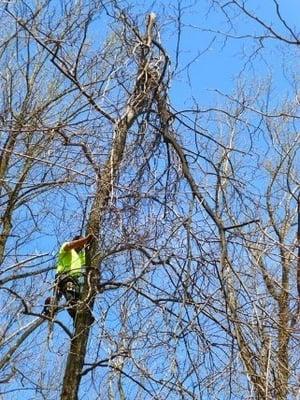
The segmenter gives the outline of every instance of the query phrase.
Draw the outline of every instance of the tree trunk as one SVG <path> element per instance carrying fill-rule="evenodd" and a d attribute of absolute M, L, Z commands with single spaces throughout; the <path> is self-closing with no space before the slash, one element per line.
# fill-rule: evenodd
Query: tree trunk
<path fill-rule="evenodd" d="M 119 174 L 125 148 L 127 135 L 130 128 L 140 114 L 144 111 L 148 111 L 161 82 L 163 76 L 154 76 L 151 69 L 152 52 L 149 50 L 152 45 L 152 33 L 155 17 L 152 13 L 148 18 L 147 34 L 141 43 L 141 48 L 148 51 L 141 51 L 139 69 L 138 67 L 136 82 L 132 93 L 127 102 L 127 106 L 124 114 L 119 120 L 115 121 L 115 130 L 114 141 L 108 158 L 98 178 L 98 183 L 94 203 L 88 220 L 87 233 L 91 233 L 97 238 L 99 236 L 102 220 L 110 198 L 115 180 Z M 90 248 L 87 266 L 87 277 L 85 281 L 81 300 L 82 304 L 77 314 L 74 334 L 72 339 L 64 376 L 61 400 L 77 400 L 81 377 L 81 373 L 84 363 L 90 329 L 90 320 L 99 281 L 101 274 L 101 251 L 97 242 L 94 241 Z"/>

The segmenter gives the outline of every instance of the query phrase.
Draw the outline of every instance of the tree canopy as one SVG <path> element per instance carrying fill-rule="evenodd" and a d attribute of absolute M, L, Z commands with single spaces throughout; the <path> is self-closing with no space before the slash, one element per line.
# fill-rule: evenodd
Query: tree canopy
<path fill-rule="evenodd" d="M 7 399 L 83 400 L 88 399 L 258 399 L 299 399 L 300 234 L 299 137 L 299 36 L 296 1 L 269 1 L 211 0 L 191 2 L 185 0 L 141 2 L 106 0 L 42 0 L 38 2 L 19 0 L 0 3 L 2 34 L 0 38 L 0 216 L 0 297 L 1 311 L 0 362 L 0 398 Z M 45 299 L 53 290 L 57 253 L 60 245 L 78 234 L 93 234 L 75 323 L 68 317 L 63 303 L 53 319 L 41 314 Z M 96 317 L 92 325 L 88 323 L 91 313 Z"/>

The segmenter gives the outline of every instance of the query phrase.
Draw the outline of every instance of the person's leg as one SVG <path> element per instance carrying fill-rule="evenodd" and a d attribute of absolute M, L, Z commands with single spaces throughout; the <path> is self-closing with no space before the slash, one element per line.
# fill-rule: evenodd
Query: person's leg
<path fill-rule="evenodd" d="M 58 308 L 58 303 L 62 296 L 62 293 L 60 288 L 59 279 L 60 278 L 56 277 L 55 280 L 53 291 L 53 296 L 48 297 L 46 298 L 42 314 L 52 318 L 56 312 Z"/>
<path fill-rule="evenodd" d="M 67 302 L 67 310 L 69 314 L 75 322 L 76 312 L 77 312 L 76 305 L 78 301 L 79 297 L 78 292 L 76 289 L 76 283 L 72 280 L 70 280 L 65 283 L 64 288 L 63 294 Z"/>
<path fill-rule="evenodd" d="M 75 324 L 75 320 L 77 312 L 77 304 L 80 298 L 80 286 L 78 282 L 74 279 L 71 280 L 66 282 L 63 293 L 68 305 L 67 311 L 72 318 Z M 88 324 L 91 325 L 93 324 L 95 320 L 91 311 L 89 309 L 89 319 Z"/>
<path fill-rule="evenodd" d="M 48 317 L 50 317 L 51 313 L 50 311 L 51 307 L 52 299 L 51 297 L 47 297 L 45 301 L 44 306 L 42 312 L 42 314 Z"/>

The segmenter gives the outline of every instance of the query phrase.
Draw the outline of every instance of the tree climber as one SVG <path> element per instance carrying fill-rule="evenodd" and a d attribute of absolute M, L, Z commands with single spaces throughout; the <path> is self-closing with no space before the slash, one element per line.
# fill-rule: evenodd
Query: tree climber
<path fill-rule="evenodd" d="M 72 241 L 63 243 L 59 250 L 54 291 L 54 296 L 46 298 L 43 314 L 47 316 L 52 316 L 57 308 L 58 303 L 62 296 L 64 296 L 67 302 L 68 307 L 67 310 L 75 322 L 76 314 L 76 305 L 80 296 L 80 291 L 83 281 L 86 264 L 86 259 L 85 248 L 91 241 L 94 236 L 90 234 L 85 237 L 79 236 L 75 236 Z"/>

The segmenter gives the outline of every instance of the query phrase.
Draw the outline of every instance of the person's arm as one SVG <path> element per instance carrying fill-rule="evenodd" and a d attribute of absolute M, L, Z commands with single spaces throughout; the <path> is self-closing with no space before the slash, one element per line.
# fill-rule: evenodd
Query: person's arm
<path fill-rule="evenodd" d="M 66 251 L 74 249 L 74 250 L 81 249 L 87 244 L 90 243 L 94 235 L 90 234 L 85 237 L 75 240 L 66 243 L 64 247 L 64 251 L 65 249 Z"/>

